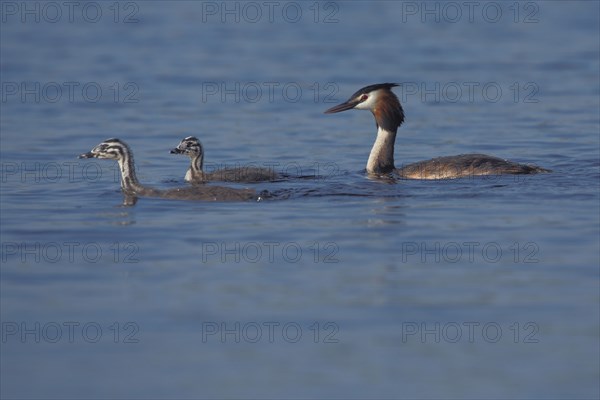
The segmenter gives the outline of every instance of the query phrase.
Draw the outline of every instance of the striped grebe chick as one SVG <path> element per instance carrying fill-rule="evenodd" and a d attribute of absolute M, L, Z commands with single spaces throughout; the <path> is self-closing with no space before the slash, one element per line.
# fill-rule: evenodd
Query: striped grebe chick
<path fill-rule="evenodd" d="M 140 197 L 155 197 L 185 200 L 226 201 L 244 201 L 258 198 L 254 190 L 248 189 L 238 189 L 215 186 L 190 187 L 162 190 L 142 185 L 137 179 L 132 151 L 124 141 L 115 138 L 111 138 L 97 145 L 90 152 L 79 155 L 79 158 L 87 158 L 112 159 L 117 160 L 121 174 L 121 188 L 125 195 L 127 204 L 135 203 L 135 198 Z"/>
<path fill-rule="evenodd" d="M 204 154 L 204 149 L 199 139 L 193 136 L 189 136 L 181 140 L 178 146 L 170 151 L 171 154 L 179 154 L 188 155 L 191 160 L 191 164 L 185 175 L 185 181 L 192 183 L 204 183 L 208 181 L 249 182 L 272 181 L 278 179 L 278 175 L 271 169 L 254 167 L 243 167 L 222 169 L 212 172 L 203 172 Z"/>
<path fill-rule="evenodd" d="M 520 164 L 496 157 L 483 154 L 466 154 L 441 157 L 409 164 L 400 168 L 395 168 L 394 161 L 394 147 L 397 130 L 404 120 L 404 111 L 396 95 L 392 92 L 391 88 L 399 85 L 392 83 L 384 83 L 367 86 L 357 91 L 345 102 L 326 110 L 326 114 L 335 113 L 351 109 L 370 110 L 373 114 L 378 129 L 377 137 L 369 156 L 366 169 L 369 174 L 386 174 L 392 172 L 397 173 L 400 177 L 412 179 L 433 179 L 456 178 L 480 175 L 518 174 L 532 174 L 552 171 L 533 165 Z"/>

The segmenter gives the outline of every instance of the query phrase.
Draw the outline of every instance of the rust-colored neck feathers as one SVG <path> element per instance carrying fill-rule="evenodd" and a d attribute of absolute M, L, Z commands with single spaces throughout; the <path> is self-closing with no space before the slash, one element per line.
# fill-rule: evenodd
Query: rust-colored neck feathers
<path fill-rule="evenodd" d="M 396 95 L 390 90 L 380 90 L 377 97 L 377 101 L 375 107 L 373 107 L 372 112 L 375 118 L 378 128 L 380 127 L 389 132 L 396 133 L 398 128 L 404 122 L 404 111 Z"/>

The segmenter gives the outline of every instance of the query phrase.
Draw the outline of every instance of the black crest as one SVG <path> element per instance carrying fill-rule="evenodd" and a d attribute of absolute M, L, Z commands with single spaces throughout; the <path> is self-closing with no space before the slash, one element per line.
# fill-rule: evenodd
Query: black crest
<path fill-rule="evenodd" d="M 391 90 L 392 87 L 396 87 L 400 85 L 399 84 L 393 83 L 382 83 L 380 84 L 375 84 L 364 87 L 360 89 L 351 96 L 350 99 L 354 99 L 360 95 L 369 93 L 376 90 L 383 89 Z"/>

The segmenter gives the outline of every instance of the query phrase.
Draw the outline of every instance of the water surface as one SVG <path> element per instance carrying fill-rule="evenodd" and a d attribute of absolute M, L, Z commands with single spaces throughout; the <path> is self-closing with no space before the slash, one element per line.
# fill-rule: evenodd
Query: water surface
<path fill-rule="evenodd" d="M 598 398 L 599 281 L 599 10 L 597 2 L 549 2 L 481 3 L 470 22 L 466 8 L 459 18 L 441 3 L 388 2 L 281 3 L 270 22 L 266 8 L 258 19 L 241 3 L 139 1 L 120 5 L 116 24 L 113 3 L 96 3 L 103 13 L 96 23 L 91 8 L 69 21 L 66 8 L 58 21 L 40 2 L 26 3 L 39 9 L 40 22 L 3 3 L 1 150 L 2 169 L 1 394 L 12 398 Z M 108 137 L 119 137 L 132 145 L 141 182 L 163 188 L 181 186 L 188 160 L 168 153 L 182 137 L 196 134 L 205 144 L 207 168 L 227 165 L 267 165 L 286 173 L 315 177 L 243 186 L 285 194 L 281 199 L 246 203 L 211 203 L 142 199 L 133 207 L 124 207 L 112 161 L 75 159 Z M 396 165 L 442 155 L 481 152 L 551 168 L 552 175 L 502 176 L 433 182 L 413 181 L 382 182 L 365 177 L 364 166 L 376 132 L 370 113 L 356 111 L 324 116 L 322 112 L 367 84 L 395 81 L 407 117 L 397 136 Z M 440 16 L 422 14 L 427 6 Z"/>

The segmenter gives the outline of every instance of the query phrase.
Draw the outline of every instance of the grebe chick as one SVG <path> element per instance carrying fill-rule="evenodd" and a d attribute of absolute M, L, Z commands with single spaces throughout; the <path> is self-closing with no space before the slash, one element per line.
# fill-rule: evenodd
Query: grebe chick
<path fill-rule="evenodd" d="M 197 137 L 189 136 L 181 140 L 178 146 L 170 151 L 171 154 L 181 154 L 188 155 L 191 160 L 191 164 L 185 175 L 185 181 L 192 183 L 204 183 L 208 181 L 248 182 L 272 181 L 278 179 L 278 175 L 272 170 L 264 168 L 250 167 L 228 168 L 210 172 L 203 172 L 204 151 L 203 146 Z"/>
<path fill-rule="evenodd" d="M 326 110 L 325 114 L 336 113 L 350 109 L 369 110 L 373 113 L 378 130 L 377 137 L 369 156 L 366 169 L 369 174 L 385 174 L 394 172 L 404 178 L 415 179 L 433 179 L 456 178 L 478 175 L 519 174 L 532 174 L 552 171 L 537 166 L 520 164 L 484 154 L 466 154 L 441 157 L 409 164 L 400 168 L 394 168 L 394 147 L 397 130 L 404 120 L 404 111 L 396 95 L 392 92 L 391 88 L 399 85 L 392 83 L 384 83 L 367 86 L 357 91 L 345 102 Z"/>
<path fill-rule="evenodd" d="M 121 186 L 126 198 L 125 204 L 135 204 L 135 198 L 140 197 L 155 197 L 185 200 L 226 201 L 244 201 L 253 199 L 257 199 L 255 191 L 250 189 L 237 189 L 214 186 L 190 187 L 162 190 L 144 186 L 140 184 L 136 176 L 133 154 L 128 145 L 120 139 L 113 138 L 104 141 L 93 148 L 90 152 L 82 154 L 77 158 L 87 158 L 112 159 L 117 160 L 121 174 Z"/>

